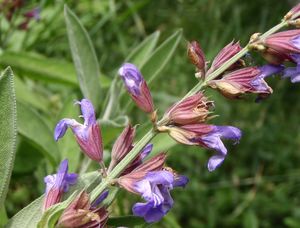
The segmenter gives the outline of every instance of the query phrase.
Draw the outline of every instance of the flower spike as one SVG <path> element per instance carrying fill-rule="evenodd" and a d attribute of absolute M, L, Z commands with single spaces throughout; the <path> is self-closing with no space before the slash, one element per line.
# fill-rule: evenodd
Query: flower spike
<path fill-rule="evenodd" d="M 147 113 L 151 113 L 154 111 L 154 107 L 152 97 L 149 89 L 146 82 L 143 77 L 142 75 L 136 66 L 130 63 L 124 63 L 118 72 L 124 83 L 127 90 L 134 101 L 140 109 Z"/>
<path fill-rule="evenodd" d="M 71 128 L 81 149 L 87 156 L 93 160 L 98 162 L 98 163 L 102 162 L 103 154 L 103 150 L 101 133 L 100 128 L 96 120 L 95 112 L 92 103 L 87 99 L 83 99 L 75 103 L 81 105 L 81 110 L 84 121 L 83 125 L 74 119 L 65 118 L 58 122 L 56 126 L 54 134 L 54 138 L 56 141 L 62 137 L 63 137 L 66 131 L 69 127 Z"/>

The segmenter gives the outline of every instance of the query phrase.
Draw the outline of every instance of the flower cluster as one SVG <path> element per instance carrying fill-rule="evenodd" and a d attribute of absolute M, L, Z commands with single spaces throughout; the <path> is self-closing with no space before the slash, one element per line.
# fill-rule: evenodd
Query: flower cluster
<path fill-rule="evenodd" d="M 141 195 L 146 201 L 146 203 L 138 203 L 133 206 L 133 211 L 134 215 L 144 217 L 147 222 L 155 222 L 160 220 L 173 206 L 173 201 L 169 191 L 178 186 L 185 186 L 189 180 L 185 177 L 177 174 L 169 168 L 164 166 L 166 155 L 165 153 L 161 153 L 147 160 L 147 157 L 152 150 L 153 144 L 147 144 L 122 172 L 117 179 L 119 186 L 133 193 Z M 103 171 L 109 175 L 112 170 L 119 164 L 134 147 L 135 128 L 130 125 L 126 126 L 115 142 L 112 148 L 110 164 L 107 171 L 103 162 L 103 150 L 100 126 L 97 122 L 94 108 L 88 99 L 83 99 L 75 103 L 80 105 L 84 123 L 82 124 L 75 119 L 65 118 L 58 122 L 54 131 L 54 138 L 56 141 L 64 136 L 69 127 L 74 134 L 77 142 L 82 151 L 91 159 L 102 165 Z M 98 207 L 99 202 L 103 200 L 103 194 L 107 195 L 109 192 L 104 192 L 92 204 L 89 199 L 89 193 L 84 191 L 66 208 L 58 222 L 58 224 L 64 227 L 94 227 L 94 225 L 104 227 L 108 218 L 108 214 L 105 206 Z M 77 174 L 67 174 L 67 160 L 62 162 L 57 174 L 51 175 L 45 178 L 46 185 L 45 210 L 62 200 L 63 193 L 67 191 L 70 184 L 75 184 L 77 178 Z M 129 78 L 135 73 L 132 70 L 131 74 L 127 74 Z M 139 103 L 143 105 L 143 101 Z"/>

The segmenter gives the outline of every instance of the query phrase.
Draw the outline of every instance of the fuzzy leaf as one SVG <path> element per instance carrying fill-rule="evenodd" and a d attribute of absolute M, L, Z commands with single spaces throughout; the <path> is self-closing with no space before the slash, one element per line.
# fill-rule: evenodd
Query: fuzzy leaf
<path fill-rule="evenodd" d="M 48 159 L 51 163 L 54 168 L 58 163 L 60 156 L 59 150 L 57 145 L 54 140 L 52 131 L 49 128 L 45 122 L 40 116 L 37 112 L 20 102 L 17 102 L 18 120 L 18 132 L 26 139 L 42 152 Z"/>
<path fill-rule="evenodd" d="M 75 72 L 74 68 L 71 63 L 60 60 L 53 59 L 49 58 L 39 55 L 31 53 L 23 53 L 5 52 L 1 55 L 0 62 L 1 66 L 9 65 L 13 67 L 14 71 L 21 72 L 27 76 L 37 80 L 47 81 L 66 84 L 73 86 L 77 86 L 77 81 L 75 76 Z"/>
<path fill-rule="evenodd" d="M 80 88 L 83 94 L 86 98 L 90 99 L 95 107 L 98 107 L 100 95 L 101 90 L 99 80 L 100 75 L 98 62 L 96 54 L 93 46 L 89 36 L 87 32 L 75 14 L 65 5 L 64 12 L 67 31 L 71 51 L 76 70 Z"/>
<path fill-rule="evenodd" d="M 16 124 L 17 120 L 16 106 L 16 100 L 14 87 L 13 76 L 13 72 L 9 66 L 3 73 L 0 77 L 0 120 L 1 118 L 0 125 L 0 173 L 0 209 L 4 202 L 7 193 L 11 175 L 14 163 L 16 148 L 16 138 L 17 128 Z"/>
<path fill-rule="evenodd" d="M 30 204 L 17 213 L 16 215 L 11 218 L 6 226 L 6 228 L 17 228 L 32 227 L 36 227 L 37 223 L 38 223 L 42 216 L 42 205 L 44 196 L 41 196 Z"/>
<path fill-rule="evenodd" d="M 149 57 L 156 45 L 161 32 L 157 31 L 155 32 L 144 39 L 128 56 L 125 61 L 126 62 L 130 62 L 134 64 L 139 68 L 143 66 L 143 65 Z"/>

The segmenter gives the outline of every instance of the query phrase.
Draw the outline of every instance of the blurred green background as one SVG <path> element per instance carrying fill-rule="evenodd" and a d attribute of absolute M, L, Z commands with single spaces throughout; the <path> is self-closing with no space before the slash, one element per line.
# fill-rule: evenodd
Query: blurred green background
<path fill-rule="evenodd" d="M 167 0 L 157 1 L 145 0 L 133 1 L 128 0 L 68 1 L 26 1 L 10 23 L 4 20 L 4 10 L 1 15 L 1 22 L 0 70 L 10 65 L 15 73 L 18 108 L 18 116 L 25 122 L 19 131 L 17 156 L 6 204 L 7 212 L 9 217 L 43 193 L 43 176 L 57 169 L 48 164 L 44 151 L 48 146 L 46 139 L 41 137 L 39 146 L 27 133 L 27 129 L 37 132 L 43 127 L 52 132 L 59 117 L 76 117 L 76 110 L 71 114 L 73 100 L 82 97 L 77 85 L 63 15 L 64 2 L 76 13 L 87 30 L 95 47 L 101 71 L 101 80 L 105 90 L 99 99 L 103 101 L 117 69 L 136 46 L 149 35 L 156 31 L 160 31 L 159 45 L 179 28 L 183 28 L 183 37 L 166 67 L 160 72 L 151 85 L 151 89 L 160 114 L 172 103 L 180 98 L 198 82 L 194 77 L 194 68 L 189 62 L 186 56 L 186 42 L 190 40 L 198 40 L 205 51 L 207 59 L 211 60 L 222 47 L 233 40 L 240 40 L 242 45 L 246 44 L 251 34 L 265 31 L 279 22 L 281 17 L 298 1 L 274 0 L 254 0 L 250 1 L 238 0 Z M 229 153 L 223 165 L 213 173 L 207 172 L 206 163 L 212 152 L 198 148 L 176 145 L 166 137 L 155 140 L 155 151 L 162 149 L 169 151 L 168 165 L 190 178 L 190 182 L 184 190 L 179 189 L 172 192 L 175 203 L 173 210 L 158 224 L 151 225 L 154 227 L 300 227 L 300 197 L 298 192 L 300 185 L 300 103 L 297 98 L 300 97 L 300 85 L 276 78 L 267 80 L 274 90 L 274 94 L 259 104 L 254 103 L 254 97 L 244 100 L 230 101 L 220 96 L 217 92 L 208 90 L 207 94 L 216 102 L 215 114 L 220 116 L 213 120 L 213 124 L 232 125 L 243 129 L 243 136 L 239 145 L 232 146 L 227 142 Z M 71 170 L 81 171 L 85 169 L 80 163 L 83 159 L 70 133 L 67 143 L 58 142 L 58 148 L 73 159 Z M 140 199 L 122 191 L 111 209 L 113 215 L 130 215 L 133 203 Z M 27 30 L 17 29 L 23 19 L 21 14 L 37 6 L 41 7 L 40 21 L 30 20 Z M 111 148 L 112 141 L 122 129 L 120 127 L 104 126 L 103 131 L 107 150 Z M 145 123 L 146 115 L 134 108 L 122 111 L 131 119 L 132 124 Z M 41 120 L 37 124 L 29 122 L 36 117 L 27 115 L 20 110 L 28 108 Z M 254 54 L 253 63 L 262 64 L 260 57 Z M 99 114 L 104 111 L 101 106 Z M 89 169 L 96 167 L 93 163 Z M 71 109 L 65 108 L 71 105 Z"/>

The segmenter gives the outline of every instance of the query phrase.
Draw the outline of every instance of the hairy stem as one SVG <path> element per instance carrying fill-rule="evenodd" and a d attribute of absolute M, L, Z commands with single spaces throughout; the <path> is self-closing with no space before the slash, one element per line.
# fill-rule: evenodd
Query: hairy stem
<path fill-rule="evenodd" d="M 125 156 L 123 160 L 121 160 L 102 182 L 102 183 L 91 192 L 91 200 L 93 201 L 109 186 L 113 179 L 117 178 L 125 169 L 135 158 L 144 147 L 159 133 L 152 129 L 147 132 L 141 140 L 137 142 L 133 149 Z M 205 80 L 200 82 L 191 89 L 177 104 L 181 101 L 187 97 L 195 94 L 201 90 L 205 85 L 206 87 L 207 82 L 216 78 L 220 75 L 226 70 L 233 64 L 245 55 L 249 51 L 247 44 L 243 49 L 227 61 L 220 67 L 211 73 L 212 74 L 207 75 Z M 287 25 L 288 23 L 287 21 L 283 21 L 260 36 L 261 40 L 276 32 Z M 157 124 L 158 126 L 162 126 L 168 121 L 168 117 L 163 117 Z"/>

